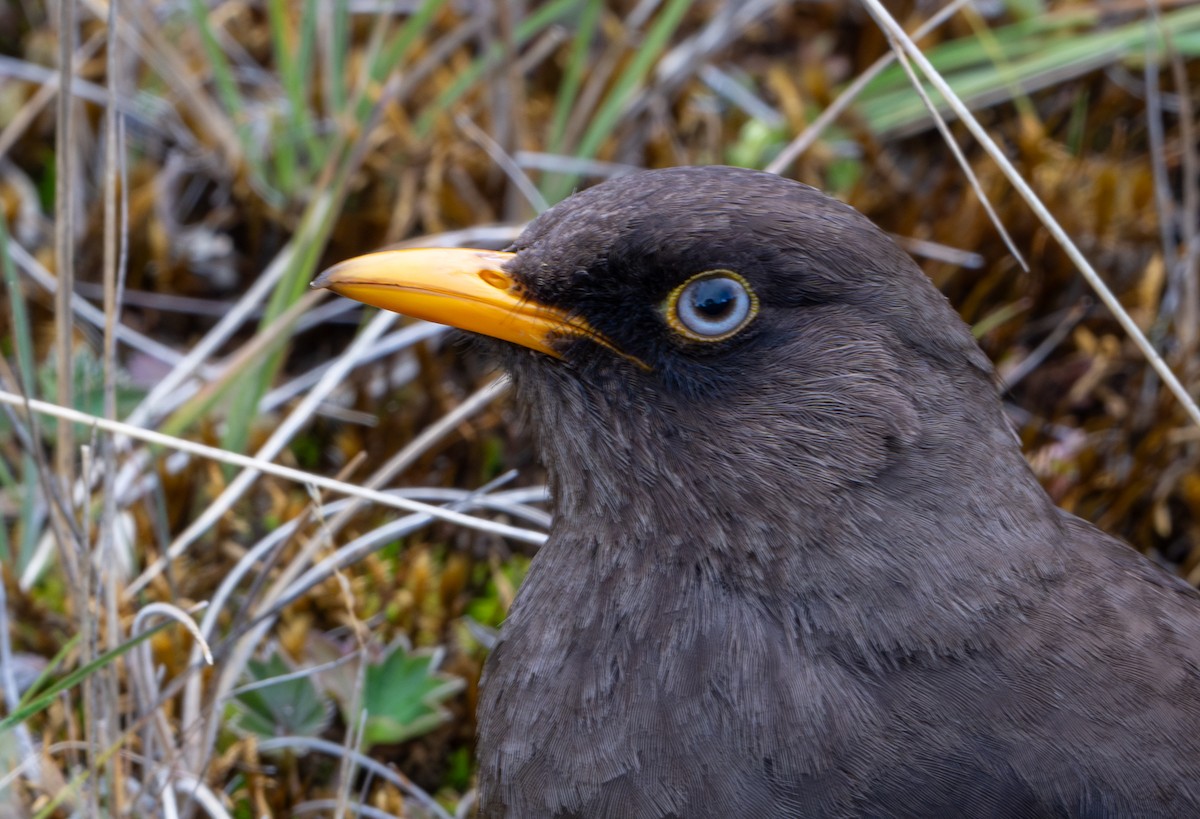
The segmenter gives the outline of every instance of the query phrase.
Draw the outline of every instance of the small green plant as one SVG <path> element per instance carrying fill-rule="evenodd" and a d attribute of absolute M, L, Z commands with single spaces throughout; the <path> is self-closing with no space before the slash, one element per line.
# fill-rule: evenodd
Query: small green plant
<path fill-rule="evenodd" d="M 444 653 L 442 649 L 412 649 L 406 640 L 401 638 L 385 648 L 368 647 L 369 660 L 363 670 L 356 661 L 343 663 L 320 673 L 321 686 L 337 701 L 347 723 L 352 724 L 358 721 L 354 716 L 366 713 L 366 721 L 362 734 L 362 748 L 405 741 L 429 732 L 448 720 L 450 715 L 442 704 L 463 689 L 465 682 L 460 677 L 438 670 Z M 305 650 L 309 659 L 316 662 L 330 662 L 343 655 L 342 649 L 330 639 L 310 638 Z"/>
<path fill-rule="evenodd" d="M 294 670 L 279 653 L 275 652 L 265 660 L 248 662 L 246 672 L 251 684 L 235 696 L 233 715 L 228 724 L 237 732 L 267 738 L 279 736 L 317 736 L 328 727 L 332 713 L 332 704 L 308 677 L 295 675 Z"/>
<path fill-rule="evenodd" d="M 401 642 L 387 648 L 381 662 L 367 665 L 363 707 L 368 715 L 364 737 L 365 745 L 399 742 L 429 732 L 449 719 L 449 713 L 441 704 L 464 688 L 464 681 L 460 678 L 437 670 L 442 655 L 441 651 L 412 651 Z"/>

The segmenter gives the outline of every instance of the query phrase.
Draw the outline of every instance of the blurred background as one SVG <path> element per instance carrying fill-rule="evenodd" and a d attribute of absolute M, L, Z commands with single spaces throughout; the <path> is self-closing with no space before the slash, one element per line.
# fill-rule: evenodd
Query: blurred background
<path fill-rule="evenodd" d="M 930 84 L 915 88 L 880 21 L 893 18 L 962 100 L 1192 395 L 1200 393 L 1200 96 L 1200 3 L 1163 0 L 1006 0 L 887 2 L 643 0 L 9 0 L 0 7 L 0 454 L 0 816 L 469 816 L 478 671 L 548 521 L 541 472 L 490 365 L 444 329 L 382 314 L 307 288 L 324 265 L 393 244 L 505 247 L 529 219 L 577 189 L 642 168 L 716 163 L 768 169 L 819 187 L 855 206 L 895 236 L 960 310 L 999 369 L 1005 403 L 1034 469 L 1058 504 L 1112 531 L 1194 585 L 1200 582 L 1200 431 L 1041 220 Z"/>

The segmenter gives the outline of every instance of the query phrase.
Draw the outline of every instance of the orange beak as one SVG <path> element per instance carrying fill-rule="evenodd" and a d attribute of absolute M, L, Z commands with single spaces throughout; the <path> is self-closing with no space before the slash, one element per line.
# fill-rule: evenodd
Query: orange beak
<path fill-rule="evenodd" d="M 489 250 L 432 248 L 384 251 L 353 258 L 327 270 L 311 284 L 316 288 L 329 288 L 339 295 L 406 315 L 487 335 L 561 358 L 553 343 L 557 339 L 586 337 L 610 348 L 614 347 L 582 318 L 528 299 L 504 267 L 516 254 Z"/>

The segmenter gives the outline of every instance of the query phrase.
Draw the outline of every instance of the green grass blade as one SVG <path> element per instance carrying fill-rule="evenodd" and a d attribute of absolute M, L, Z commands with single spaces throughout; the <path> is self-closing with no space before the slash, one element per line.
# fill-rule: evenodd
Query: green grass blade
<path fill-rule="evenodd" d="M 1035 28 L 1036 21 L 1019 23 L 993 31 L 994 42 L 1008 62 L 1007 70 L 997 70 L 975 36 L 930 49 L 929 56 L 936 67 L 955 66 L 944 75 L 956 93 L 970 104 L 994 103 L 1012 98 L 1014 88 L 1024 93 L 1124 58 L 1141 58 L 1148 40 L 1159 37 L 1159 32 L 1139 20 L 1116 28 L 1088 32 L 1066 31 L 1062 20 L 1056 19 L 1052 25 Z M 877 133 L 886 134 L 924 120 L 928 115 L 921 98 L 910 90 L 895 87 L 891 79 L 882 75 L 863 92 L 858 111 Z M 1200 7 L 1187 7 L 1163 15 L 1163 26 L 1171 31 L 1174 43 L 1200 37 Z M 1017 29 L 1024 37 L 1015 37 L 1010 29 Z M 974 60 L 965 59 L 973 51 Z M 1078 18 L 1071 18 L 1072 24 L 1078 23 Z"/>
<path fill-rule="evenodd" d="M 42 693 L 44 688 L 51 683 L 54 674 L 65 662 L 67 657 L 82 638 L 82 634 L 76 633 L 65 642 L 62 647 L 58 650 L 35 680 L 26 690 L 20 699 L 19 706 L 22 707 L 28 704 Z"/>
<path fill-rule="evenodd" d="M 644 83 L 646 77 L 667 46 L 691 4 L 688 0 L 670 0 L 655 20 L 630 61 L 619 76 L 590 123 L 573 155 L 580 158 L 594 159 L 603 143 L 613 133 L 632 96 Z M 546 199 L 553 204 L 564 197 L 575 184 L 575 176 L 563 175 L 548 192 Z"/>
<path fill-rule="evenodd" d="M 276 174 L 275 185 L 285 196 L 293 194 L 297 189 L 297 159 L 295 144 L 299 124 L 306 106 L 301 96 L 302 79 L 297 68 L 297 61 L 289 42 L 288 17 L 284 0 L 269 0 L 267 7 L 270 34 L 275 64 L 287 103 L 287 109 L 277 127 L 272 127 L 272 165 Z"/>
<path fill-rule="evenodd" d="M 349 48 L 349 0 L 336 0 L 333 5 L 332 22 L 328 35 L 330 39 L 329 53 L 331 64 L 324 67 L 329 74 L 327 111 L 336 115 L 346 111 L 348 85 L 346 67 Z"/>
<path fill-rule="evenodd" d="M 320 136 L 317 124 L 317 112 L 314 105 L 312 82 L 317 73 L 312 69 L 316 64 L 316 27 L 318 18 L 316 0 L 306 0 L 302 12 L 299 48 L 297 58 L 299 79 L 293 103 L 296 107 L 296 116 L 300 116 L 300 131 L 306 146 L 306 182 L 325 164 L 327 141 Z"/>
<path fill-rule="evenodd" d="M 582 12 L 562 80 L 556 96 L 550 136 L 547 142 L 549 153 L 559 153 L 562 149 L 562 142 L 569 117 L 579 92 L 590 58 L 591 46 L 604 4 L 601 0 L 588 0 Z"/>
<path fill-rule="evenodd" d="M 289 11 L 293 5 L 285 0 L 270 0 L 267 7 L 270 33 L 277 68 L 287 103 L 287 111 L 280 128 L 276 129 L 273 141 L 277 144 L 276 169 L 280 174 L 279 187 L 286 194 L 293 194 L 308 185 L 324 153 L 320 145 L 309 95 L 309 80 L 313 63 L 316 11 L 312 0 L 304 0 L 298 36 L 292 31 Z M 305 146 L 304 157 L 296 148 L 301 144 Z"/>
<path fill-rule="evenodd" d="M 255 138 L 248 125 L 245 105 L 237 82 L 227 57 L 223 51 L 209 22 L 208 9 L 203 0 L 188 0 L 191 14 L 199 32 L 202 45 L 221 104 L 229 113 L 248 166 L 262 188 L 267 199 L 277 205 L 281 204 L 269 180 L 272 176 L 266 172 L 263 158 L 264 150 L 261 140 Z"/>
<path fill-rule="evenodd" d="M 468 69 L 461 74 L 456 81 L 443 91 L 417 120 L 416 131 L 418 137 L 427 137 L 437 118 L 480 81 L 484 74 L 498 63 L 504 54 L 498 45 L 475 60 Z M 515 44 L 518 48 L 563 16 L 578 7 L 578 0 L 555 0 L 537 9 L 517 25 L 514 32 Z"/>
<path fill-rule="evenodd" d="M 9 730 L 43 710 L 58 699 L 59 694 L 82 683 L 91 675 L 127 653 L 135 647 L 176 621 L 170 620 L 165 621 L 128 640 L 120 645 L 97 656 L 96 658 L 58 680 L 43 692 L 30 698 L 7 716 L 0 720 L 0 733 Z"/>
<path fill-rule="evenodd" d="M 447 0 L 425 0 L 415 13 L 406 20 L 388 46 L 373 53 L 368 63 L 368 82 L 362 84 L 362 88 L 355 104 L 355 121 L 360 124 L 364 123 L 370 115 L 374 102 L 369 92 L 372 87 L 384 82 L 389 73 L 407 61 L 408 53 L 414 43 L 426 34 L 437 14 L 445 4 Z"/>
<path fill-rule="evenodd" d="M 230 65 L 209 23 L 207 7 L 202 0 L 190 0 L 189 7 L 200 34 L 201 41 L 211 70 L 218 95 L 223 105 L 239 126 L 245 119 L 241 95 Z M 242 147 L 247 147 L 245 138 Z"/>
<path fill-rule="evenodd" d="M 320 252 L 332 228 L 335 209 L 327 207 L 313 207 L 298 231 L 298 244 L 288 269 L 268 300 L 260 327 L 260 333 L 271 325 L 308 290 L 308 283 L 314 275 Z M 283 365 L 290 333 L 284 330 L 268 347 L 261 364 L 252 368 L 236 383 L 238 388 L 233 397 L 222 442 L 224 448 L 237 452 L 245 452 L 253 424 L 258 415 L 258 405 Z M 234 382 L 230 381 L 226 386 L 232 386 Z"/>

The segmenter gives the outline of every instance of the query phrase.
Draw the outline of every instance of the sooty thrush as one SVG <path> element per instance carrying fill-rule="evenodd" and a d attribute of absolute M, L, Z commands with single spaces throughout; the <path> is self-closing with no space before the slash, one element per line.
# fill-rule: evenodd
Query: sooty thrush
<path fill-rule="evenodd" d="M 499 352 L 537 432 L 556 511 L 550 538 L 535 557 L 485 671 L 478 716 L 481 808 L 484 816 L 677 817 L 824 816 L 1200 816 L 1200 596 L 1115 539 L 1053 505 L 1024 462 L 998 399 L 993 369 L 961 320 L 908 256 L 863 216 L 809 187 L 762 173 L 711 166 L 646 172 L 588 188 L 537 218 L 509 251 L 429 250 L 383 252 L 340 264 L 317 282 L 352 298 L 503 339 Z"/>

